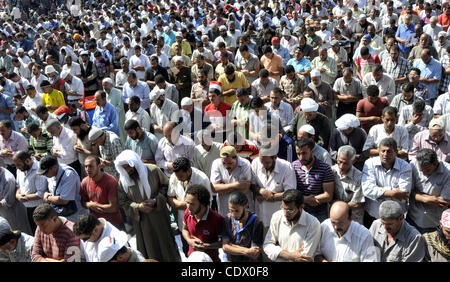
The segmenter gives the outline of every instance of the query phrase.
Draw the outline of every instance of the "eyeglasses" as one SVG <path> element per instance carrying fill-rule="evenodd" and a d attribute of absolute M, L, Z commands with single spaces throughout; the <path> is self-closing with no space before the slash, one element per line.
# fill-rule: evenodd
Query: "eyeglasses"
<path fill-rule="evenodd" d="M 295 213 L 297 210 L 298 209 L 287 209 L 283 208 L 283 205 L 280 205 L 280 209 L 284 210 L 283 211 L 288 213 L 291 214 Z"/>

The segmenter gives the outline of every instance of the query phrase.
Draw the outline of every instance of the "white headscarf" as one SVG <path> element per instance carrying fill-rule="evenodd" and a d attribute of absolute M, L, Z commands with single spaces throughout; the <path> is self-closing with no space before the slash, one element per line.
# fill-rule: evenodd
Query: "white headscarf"
<path fill-rule="evenodd" d="M 148 181 L 148 170 L 145 164 L 141 160 L 139 156 L 136 152 L 130 150 L 126 150 L 118 155 L 114 163 L 116 168 L 120 175 L 120 181 L 122 185 L 125 192 L 128 193 L 128 187 L 130 186 L 137 185 L 133 179 L 132 180 L 126 170 L 121 166 L 125 164 L 136 169 L 138 173 L 141 184 L 143 185 L 144 191 L 148 199 L 150 199 L 151 193 L 151 188 Z"/>
<path fill-rule="evenodd" d="M 345 114 L 342 116 L 337 120 L 335 122 L 336 127 L 341 130 L 346 130 L 350 128 L 350 127 L 355 128 L 359 127 L 360 126 L 360 122 L 358 118 L 355 115 L 351 114 Z"/>

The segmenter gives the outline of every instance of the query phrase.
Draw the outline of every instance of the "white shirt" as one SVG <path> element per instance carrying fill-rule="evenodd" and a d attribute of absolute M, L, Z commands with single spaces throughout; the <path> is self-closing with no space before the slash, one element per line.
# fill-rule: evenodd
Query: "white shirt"
<path fill-rule="evenodd" d="M 82 95 L 80 96 L 76 96 L 68 95 L 67 98 L 68 101 L 77 100 L 81 99 L 83 97 L 84 93 L 84 85 L 81 79 L 73 75 L 72 74 L 72 79 L 70 85 L 67 81 L 66 84 L 66 85 L 68 88 L 65 90 L 68 91 L 72 90 L 78 94 Z"/>
<path fill-rule="evenodd" d="M 44 75 L 42 74 L 41 73 L 37 79 L 36 76 L 33 75 L 30 82 L 32 86 L 33 85 L 36 89 L 38 91 L 36 92 L 43 93 L 42 89 L 40 87 L 40 83 L 45 80 L 50 80 Z"/>
<path fill-rule="evenodd" d="M 74 76 L 81 76 L 81 68 L 79 64 L 73 61 L 71 66 L 69 66 L 66 64 L 62 67 L 62 71 L 64 71 L 69 70 L 71 75 Z"/>
<path fill-rule="evenodd" d="M 367 138 L 363 147 L 363 151 L 374 148 L 378 148 L 381 141 L 385 138 L 390 137 L 394 139 L 397 143 L 398 149 L 403 151 L 407 153 L 409 150 L 409 135 L 407 129 L 403 126 L 399 125 L 395 125 L 394 131 L 390 134 L 387 133 L 384 127 L 384 124 L 378 124 L 371 127 L 367 136 Z"/>
<path fill-rule="evenodd" d="M 35 108 L 36 108 L 43 103 L 42 96 L 43 95 L 39 93 L 35 93 L 37 94 L 32 99 L 28 94 L 23 103 L 23 105 L 27 110 L 30 113 L 36 116 L 37 116 L 35 112 L 32 110 L 30 109 Z"/>
<path fill-rule="evenodd" d="M 42 198 L 44 193 L 48 191 L 48 185 L 47 178 L 43 175 L 38 175 L 37 172 L 39 165 L 38 161 L 34 160 L 31 168 L 26 172 L 24 172 L 18 169 L 17 172 L 17 182 L 22 194 L 28 195 L 31 194 L 38 194 Z M 44 203 L 42 199 L 38 199 L 39 200 L 34 200 L 23 202 L 24 206 L 28 208 L 35 207 L 39 205 Z"/>
<path fill-rule="evenodd" d="M 164 68 L 169 68 L 170 66 L 170 62 L 168 57 L 167 54 L 166 54 L 162 52 L 159 56 L 158 54 L 159 64 Z"/>
<path fill-rule="evenodd" d="M 329 218 L 321 223 L 321 235 L 320 246 L 317 251 L 318 254 L 322 254 L 328 262 L 379 262 L 379 257 L 375 248 L 371 234 L 368 229 L 353 220 L 346 232 L 340 239 L 331 223 Z"/>
<path fill-rule="evenodd" d="M 436 100 L 433 108 L 434 114 L 442 115 L 449 114 L 450 112 L 450 94 L 448 93 L 444 93 L 440 95 L 439 95 Z"/>
<path fill-rule="evenodd" d="M 441 31 L 443 31 L 443 27 L 439 24 L 435 24 L 437 25 L 433 28 L 431 25 L 432 24 L 426 24 L 423 28 L 423 32 L 429 35 L 433 41 L 438 40 L 438 33 Z"/>
<path fill-rule="evenodd" d="M 165 174 L 169 177 L 171 176 L 167 168 L 167 162 L 171 162 L 175 161 L 178 157 L 187 157 L 192 163 L 193 157 L 193 153 L 195 145 L 192 140 L 180 135 L 178 140 L 175 145 L 171 143 L 165 138 L 159 139 L 158 145 L 155 156 L 155 159 L 157 166 L 164 170 Z"/>
<path fill-rule="evenodd" d="M 368 86 L 373 85 L 374 85 L 378 86 L 379 90 L 379 96 L 381 97 L 385 97 L 389 102 L 390 103 L 395 95 L 396 95 L 395 89 L 395 85 L 394 80 L 385 73 L 383 73 L 383 75 L 381 79 L 377 82 L 374 78 L 372 72 L 368 72 L 370 73 L 365 74 L 363 78 L 362 84 L 363 88 L 363 94 L 366 98 L 367 96 L 365 90 Z"/>
<path fill-rule="evenodd" d="M 210 204 L 212 201 L 212 196 L 213 196 L 211 188 L 211 184 L 209 179 L 207 175 L 203 172 L 197 169 L 198 168 L 191 167 L 192 173 L 188 183 L 184 189 L 183 182 L 179 181 L 175 174 L 170 175 L 169 186 L 167 196 L 176 198 L 176 199 L 184 201 L 185 197 L 185 191 L 189 186 L 196 185 L 201 185 L 209 191 L 210 195 Z M 178 209 L 178 225 L 180 231 L 183 227 L 183 219 L 185 210 Z"/>
<path fill-rule="evenodd" d="M 154 103 L 153 102 L 150 106 L 150 117 L 152 122 L 157 124 L 158 126 L 162 126 L 168 122 L 169 121 L 173 121 L 178 122 L 178 117 L 177 113 L 179 109 L 177 104 L 171 101 L 172 100 L 165 99 L 163 106 L 160 108 Z M 160 132 L 155 132 L 155 135 L 158 139 L 159 140 L 163 138 L 163 136 Z"/>
<path fill-rule="evenodd" d="M 318 247 L 319 247 L 321 232 L 319 220 L 302 209 L 301 215 L 298 221 L 291 227 L 291 224 L 287 220 L 282 209 L 273 214 L 270 224 L 270 228 L 266 235 L 263 248 L 269 259 L 276 262 L 288 262 L 288 260 L 279 257 L 280 252 L 284 250 L 290 252 L 298 250 L 303 246 L 302 254 L 303 254 L 313 257 Z"/>
<path fill-rule="evenodd" d="M 75 133 L 71 130 L 63 126 L 62 125 L 62 129 L 58 137 L 53 136 L 53 146 L 52 150 L 59 149 L 59 154 L 61 155 L 57 158 L 59 164 L 63 164 L 68 165 L 76 161 L 78 157 L 77 153 L 74 151 L 73 146 L 77 144 L 77 137 Z"/>
<path fill-rule="evenodd" d="M 136 71 L 137 78 L 140 80 L 145 80 L 145 71 L 146 70 L 149 68 L 151 67 L 150 61 L 147 56 L 146 56 L 142 54 L 138 57 L 135 55 L 133 55 L 130 59 L 130 61 L 129 68 L 132 69 L 137 66 L 143 66 L 144 68 L 145 69 L 144 71 Z"/>
<path fill-rule="evenodd" d="M 237 163 L 235 168 L 230 174 L 223 164 L 221 158 L 216 159 L 212 164 L 211 173 L 210 179 L 212 184 L 217 183 L 228 184 L 240 181 L 241 180 L 251 180 L 252 176 L 250 162 L 247 160 L 237 156 Z M 229 212 L 228 205 L 229 193 L 218 193 L 217 196 L 218 212 L 225 218 Z M 249 205 L 250 207 L 250 202 L 253 198 L 250 191 L 246 194 L 249 201 Z M 250 211 L 252 209 L 249 207 Z"/>
<path fill-rule="evenodd" d="M 168 82 L 165 82 L 166 87 L 164 88 L 165 92 L 165 97 L 173 102 L 178 104 L 179 100 L 179 91 L 177 90 L 175 85 Z M 161 89 L 157 86 L 159 85 L 155 85 L 151 92 L 150 91 L 150 96 L 157 91 Z"/>
<path fill-rule="evenodd" d="M 281 122 L 281 126 L 283 127 L 286 132 L 290 129 L 292 122 L 294 118 L 293 109 L 291 105 L 283 101 L 281 101 L 278 109 L 276 110 L 272 107 L 272 102 L 267 102 L 265 105 L 268 110 L 272 115 L 273 118 L 277 117 Z"/>
<path fill-rule="evenodd" d="M 365 209 L 372 217 L 377 218 L 379 217 L 379 206 L 383 201 L 391 199 L 392 200 L 396 200 L 393 198 L 385 198 L 379 199 L 386 191 L 398 188 L 401 190 L 411 192 L 412 174 L 411 166 L 405 161 L 399 158 L 395 159 L 394 166 L 388 171 L 382 166 L 380 157 L 372 157 L 366 161 L 364 165 L 362 179 L 361 178 L 363 194 L 366 198 Z M 406 212 L 407 203 L 404 200 L 400 203 Z"/>
<path fill-rule="evenodd" d="M 268 178 L 267 173 L 260 160 L 260 158 L 255 158 L 252 162 L 251 166 L 254 177 L 254 182 L 256 182 L 257 188 L 263 188 L 273 192 L 279 193 L 291 189 L 296 189 L 297 182 L 294 170 L 288 161 L 278 158 L 277 157 L 274 169 Z M 270 202 L 266 201 L 260 202 L 256 201 L 255 206 L 255 212 L 262 221 L 265 227 L 269 226 L 272 215 L 280 209 L 281 201 Z"/>
<path fill-rule="evenodd" d="M 126 122 L 131 119 L 138 121 L 140 127 L 148 131 L 150 131 L 150 127 L 151 121 L 150 116 L 146 111 L 141 108 L 139 108 L 137 112 L 134 113 L 129 110 L 127 112 L 125 116 L 125 122 Z"/>

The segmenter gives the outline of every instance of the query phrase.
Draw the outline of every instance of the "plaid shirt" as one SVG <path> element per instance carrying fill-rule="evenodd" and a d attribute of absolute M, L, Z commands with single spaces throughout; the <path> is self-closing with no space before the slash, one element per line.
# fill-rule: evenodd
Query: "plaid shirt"
<path fill-rule="evenodd" d="M 48 132 L 46 132 L 42 131 L 42 132 L 38 138 L 33 138 L 35 137 L 31 136 L 30 137 L 29 143 L 31 148 L 31 152 L 37 153 L 38 154 L 42 157 L 51 154 L 51 150 L 53 146 L 53 139 Z"/>
<path fill-rule="evenodd" d="M 447 92 L 447 89 L 450 82 L 450 75 L 446 74 L 445 71 L 446 68 L 450 67 L 450 57 L 446 54 L 441 58 L 440 63 L 441 63 L 443 68 L 444 68 L 442 75 L 442 78 L 439 85 L 439 90 L 443 92 Z"/>
<path fill-rule="evenodd" d="M 382 62 L 382 65 L 385 70 L 387 74 L 391 75 L 394 80 L 397 78 L 406 77 L 407 77 L 408 74 L 411 67 L 411 66 L 408 60 L 407 60 L 401 56 L 398 57 L 398 61 L 395 64 L 391 57 L 392 56 L 386 56 Z M 395 86 L 395 93 L 397 94 L 401 93 L 401 87 L 403 83 L 396 83 Z"/>
<path fill-rule="evenodd" d="M 285 93 L 287 98 L 292 99 L 293 103 L 291 104 L 295 110 L 296 106 L 294 105 L 299 105 L 301 100 L 303 97 L 303 91 L 305 90 L 306 86 L 306 81 L 304 76 L 296 73 L 293 80 L 289 80 L 286 75 L 282 76 L 280 80 L 280 87 Z"/>
<path fill-rule="evenodd" d="M 108 173 L 115 177 L 117 181 L 120 177 L 119 173 L 115 170 L 114 161 L 117 157 L 123 150 L 123 147 L 120 138 L 113 132 L 109 131 L 105 131 L 106 136 L 105 141 L 103 145 L 99 146 L 99 150 L 101 158 L 109 161 L 113 163 L 112 165 L 108 165 L 104 167 L 104 172 Z"/>

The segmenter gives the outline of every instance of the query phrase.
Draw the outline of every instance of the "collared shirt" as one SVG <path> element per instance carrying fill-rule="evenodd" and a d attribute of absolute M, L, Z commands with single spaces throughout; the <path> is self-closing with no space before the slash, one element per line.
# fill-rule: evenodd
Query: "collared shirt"
<path fill-rule="evenodd" d="M 101 158 L 111 162 L 114 162 L 118 155 L 123 151 L 123 147 L 120 139 L 114 132 L 105 130 L 104 133 L 106 136 L 105 141 L 103 145 L 99 146 L 99 151 Z M 103 168 L 104 172 L 109 173 L 117 179 L 121 178 L 119 174 L 116 170 L 114 164 L 112 165 L 108 165 Z"/>
<path fill-rule="evenodd" d="M 166 98 L 174 102 L 175 103 L 179 103 L 179 91 L 177 90 L 175 85 L 167 82 L 165 82 L 166 87 L 163 89 L 165 92 L 165 98 Z M 157 86 L 159 85 L 155 85 L 155 86 L 150 93 L 150 95 L 161 89 Z"/>
<path fill-rule="evenodd" d="M 251 166 L 249 161 L 240 157 L 237 157 L 237 162 L 236 166 L 232 172 L 230 173 L 224 166 L 221 158 L 215 160 L 212 164 L 210 180 L 212 184 L 217 183 L 228 184 L 240 181 L 241 180 L 246 180 L 251 181 L 252 177 Z M 218 211 L 220 215 L 225 216 L 229 213 L 228 205 L 228 201 L 230 193 L 218 193 L 217 197 Z M 250 190 L 247 194 L 249 201 L 249 205 L 251 204 L 250 201 L 253 198 Z"/>
<path fill-rule="evenodd" d="M 416 134 L 413 140 L 410 152 L 409 153 L 409 159 L 415 158 L 415 157 L 419 149 L 426 148 L 431 149 L 436 152 L 439 160 L 447 162 L 450 162 L 450 133 L 444 131 L 444 136 L 440 143 L 436 144 L 435 142 L 430 139 L 429 130 L 425 130 Z"/>
<path fill-rule="evenodd" d="M 396 94 L 395 89 L 395 84 L 393 79 L 387 75 L 388 74 L 383 73 L 382 78 L 378 81 L 377 82 L 373 76 L 372 72 L 370 72 L 365 75 L 364 75 L 362 83 L 363 87 L 364 91 L 369 86 L 374 85 L 378 86 L 379 90 L 379 97 L 385 97 L 390 103 Z M 364 92 L 364 96 L 367 97 L 367 94 Z"/>
<path fill-rule="evenodd" d="M 40 104 L 41 106 L 43 101 L 42 98 L 42 94 L 36 92 L 36 95 L 32 99 L 28 94 L 24 101 L 23 105 L 27 110 L 29 113 L 35 116 L 37 116 L 35 112 L 31 109 L 33 108 L 37 108 Z"/>
<path fill-rule="evenodd" d="M 397 62 L 393 61 L 391 56 L 387 56 L 382 62 L 382 65 L 385 70 L 387 74 L 391 75 L 392 78 L 397 79 L 395 78 L 407 77 L 409 70 L 411 67 L 409 61 L 401 56 L 399 56 Z M 402 83 L 396 83 L 395 86 L 395 94 L 400 93 L 401 93 L 401 88 Z"/>
<path fill-rule="evenodd" d="M 308 70 L 311 70 L 311 61 L 304 57 L 301 58 L 300 61 L 297 61 L 295 57 L 293 58 L 291 58 L 287 63 L 287 65 L 292 65 L 297 73 L 300 72 L 304 72 Z M 309 83 L 309 80 L 306 82 Z"/>
<path fill-rule="evenodd" d="M 134 140 L 129 137 L 127 137 L 124 147 L 125 150 L 131 150 L 135 152 L 140 156 L 141 160 L 155 160 L 156 151 L 158 146 L 158 140 L 155 136 L 155 135 L 146 130 L 144 130 L 143 137 L 143 139 L 138 141 Z"/>
<path fill-rule="evenodd" d="M 337 153 L 339 148 L 345 145 L 350 145 L 355 149 L 357 154 L 362 154 L 364 144 L 367 137 L 366 132 L 362 128 L 358 127 L 353 130 L 349 135 L 346 134 L 341 130 L 334 128 L 330 141 L 330 155 L 335 162 L 337 159 Z"/>
<path fill-rule="evenodd" d="M 276 193 L 280 193 L 292 189 L 296 189 L 297 184 L 296 181 L 295 173 L 290 163 L 285 160 L 279 159 L 277 158 L 275 162 L 275 166 L 269 177 L 267 175 L 267 171 L 263 166 L 259 158 L 256 159 L 251 162 L 251 169 L 254 176 L 254 182 L 256 182 L 257 188 L 263 188 Z M 276 201 L 272 202 L 266 201 L 261 202 L 255 202 L 255 212 L 262 221 L 265 227 L 269 227 L 272 215 L 280 209 L 281 201 Z"/>
<path fill-rule="evenodd" d="M 370 228 L 370 231 L 374 240 L 374 245 L 378 248 L 381 253 L 380 260 L 382 262 L 421 262 L 425 255 L 426 244 L 424 239 L 418 231 L 404 220 L 400 229 L 392 242 L 388 245 L 386 230 L 379 219 L 373 222 Z"/>
<path fill-rule="evenodd" d="M 317 195 L 324 193 L 323 184 L 330 183 L 334 183 L 334 178 L 335 178 L 330 166 L 324 162 L 316 158 L 312 167 L 307 171 L 301 166 L 303 166 L 299 160 L 292 163 L 292 167 L 294 168 L 296 176 L 297 184 L 297 189 L 301 191 L 304 196 Z M 322 211 L 327 210 L 327 203 L 323 203 L 313 207 L 305 204 L 305 210 L 311 213 L 317 213 Z"/>
<path fill-rule="evenodd" d="M 138 80 L 136 85 L 137 86 L 133 87 L 127 82 L 123 85 L 123 99 L 124 103 L 128 103 L 128 99 L 132 97 L 133 96 L 138 96 L 141 100 L 141 107 L 144 109 L 148 109 L 150 105 L 150 100 L 149 98 L 150 90 L 146 82 L 143 82 Z"/>
<path fill-rule="evenodd" d="M 32 250 L 34 243 L 34 237 L 27 234 L 23 232 L 21 232 L 21 236 L 18 240 L 15 249 L 7 254 L 0 252 L 0 259 L 3 259 L 3 257 L 6 257 L 7 261 L 10 262 L 31 262 L 31 256 Z"/>
<path fill-rule="evenodd" d="M 195 146 L 194 142 L 190 139 L 184 136 L 180 135 L 179 138 L 175 144 L 170 143 L 165 137 L 159 140 L 155 156 L 156 164 L 164 171 L 166 175 L 170 177 L 170 174 L 167 168 L 167 162 L 171 162 L 175 161 L 178 157 L 185 157 L 192 161 L 193 159 L 193 151 Z"/>
<path fill-rule="evenodd" d="M 15 107 L 15 105 L 14 105 L 11 97 L 5 94 L 1 93 L 0 94 L 0 109 L 5 110 L 9 109 L 10 108 L 14 109 Z M 11 114 L 1 113 L 0 114 L 0 120 L 8 120 L 12 121 Z M 14 122 L 13 124 L 13 130 L 14 128 Z"/>
<path fill-rule="evenodd" d="M 59 136 L 53 136 L 53 149 L 59 149 L 58 163 L 68 165 L 74 162 L 78 159 L 77 153 L 74 151 L 73 147 L 77 142 L 77 137 L 75 133 L 70 129 L 63 126 Z"/>
<path fill-rule="evenodd" d="M 208 99 L 208 97 L 209 85 L 204 86 L 200 83 L 198 82 L 194 84 L 193 83 L 191 90 L 191 99 Z M 194 104 L 195 106 L 195 103 Z"/>
<path fill-rule="evenodd" d="M 450 93 L 444 93 L 440 95 L 439 95 L 435 102 L 434 106 L 433 107 L 434 114 L 441 115 L 449 114 L 450 112 Z"/>
<path fill-rule="evenodd" d="M 151 103 L 150 110 L 150 117 L 152 122 L 159 126 L 163 126 L 165 124 L 170 121 L 173 121 L 178 122 L 178 115 L 176 115 L 176 114 L 178 110 L 179 109 L 177 104 L 171 101 L 172 100 L 165 99 L 164 103 L 160 109 L 155 103 Z M 155 131 L 155 135 L 158 139 L 159 141 L 162 137 L 163 139 L 163 134 Z"/>
<path fill-rule="evenodd" d="M 71 83 L 66 82 L 66 84 L 68 87 L 66 89 L 67 92 L 71 90 L 72 90 L 78 94 L 83 95 L 81 96 L 74 96 L 68 95 L 67 97 L 68 101 L 77 100 L 81 99 L 84 94 L 84 86 L 82 80 L 75 76 L 72 76 Z"/>
<path fill-rule="evenodd" d="M 382 202 L 389 199 L 396 200 L 393 198 L 386 198 L 380 199 L 386 191 L 390 190 L 399 189 L 405 191 L 411 192 L 412 172 L 410 165 L 405 161 L 397 157 L 395 159 L 393 167 L 387 171 L 382 165 L 380 157 L 373 157 L 367 160 L 364 165 L 362 179 L 362 185 L 363 193 L 366 198 L 365 209 L 372 217 L 379 218 L 379 207 Z M 403 200 L 400 203 L 406 213 L 407 208 L 407 202 Z"/>
<path fill-rule="evenodd" d="M 325 72 L 321 73 L 322 80 L 326 82 L 331 85 L 333 85 L 335 81 L 337 74 L 337 65 L 336 60 L 330 57 L 329 57 L 324 61 L 322 61 L 320 57 L 317 57 L 312 60 L 311 64 L 311 68 L 313 69 L 317 69 L 324 68 Z"/>
<path fill-rule="evenodd" d="M 213 198 L 212 199 L 213 194 L 212 193 L 210 180 L 206 174 L 200 170 L 194 167 L 191 167 L 192 173 L 190 178 L 186 185 L 177 178 L 175 174 L 171 174 L 169 181 L 169 186 L 167 194 L 168 197 L 173 197 L 183 202 L 185 198 L 185 192 L 188 187 L 194 185 L 200 185 L 204 187 L 209 191 L 210 195 L 210 204 Z M 181 231 L 183 227 L 183 218 L 185 210 L 178 209 L 178 222 L 177 222 L 179 230 Z"/>
<path fill-rule="evenodd" d="M 235 65 L 239 67 L 243 70 L 253 71 L 257 68 L 256 67 L 260 65 L 260 62 L 258 58 L 255 54 L 250 54 L 250 56 L 248 60 L 247 60 L 242 56 L 237 57 L 235 60 Z M 246 76 L 248 83 L 251 84 L 259 77 L 256 75 L 254 76 Z"/>
<path fill-rule="evenodd" d="M 363 93 L 362 87 L 360 81 L 355 79 L 356 78 L 352 78 L 352 80 L 350 83 L 346 83 L 343 78 L 344 77 L 341 77 L 337 79 L 336 80 L 333 87 L 334 91 L 340 93 L 338 94 L 351 95 L 357 97 L 361 97 L 362 99 Z"/>
<path fill-rule="evenodd" d="M 280 47 L 281 48 L 277 49 L 272 46 L 272 47 L 274 54 L 275 54 L 281 57 L 283 61 L 283 67 L 285 67 L 287 63 L 290 59 L 291 57 L 288 49 L 280 45 Z"/>
<path fill-rule="evenodd" d="M 339 166 L 336 163 L 332 168 L 333 172 L 335 176 L 335 185 L 334 198 L 345 202 L 364 203 L 365 199 L 362 191 L 361 182 L 362 172 L 353 166 L 352 166 L 347 175 L 343 176 L 341 174 Z M 361 208 L 356 210 L 354 208 L 352 214 L 355 221 L 363 225 L 363 209 Z"/>
<path fill-rule="evenodd" d="M 44 93 L 42 97 L 43 99 L 43 105 L 50 105 L 50 106 L 58 108 L 60 106 L 65 105 L 65 102 L 63 94 L 59 91 L 55 89 L 53 89 L 52 92 L 48 93 Z M 49 110 L 50 113 L 52 113 L 55 111 L 53 110 Z"/>
<path fill-rule="evenodd" d="M 269 96 L 271 91 L 279 85 L 278 81 L 270 77 L 267 85 L 265 86 L 260 82 L 260 78 L 256 79 L 251 85 L 251 95 L 254 97 L 260 97 Z"/>
<path fill-rule="evenodd" d="M 372 126 L 370 130 L 363 148 L 363 152 L 370 149 L 378 148 L 380 143 L 384 138 L 391 137 L 396 141 L 398 149 L 408 153 L 409 149 L 409 136 L 408 132 L 404 126 L 396 125 L 392 133 L 388 134 L 385 129 L 384 124 L 379 124 Z"/>
<path fill-rule="evenodd" d="M 443 79 L 442 78 L 440 82 L 439 85 L 439 90 L 445 93 L 447 93 L 448 86 L 450 82 L 450 75 L 444 72 L 442 73 Z M 440 62 L 444 70 L 450 67 L 450 58 L 446 53 L 445 55 L 441 57 Z"/>
<path fill-rule="evenodd" d="M 6 165 L 10 165 L 14 164 L 12 158 L 15 153 L 19 151 L 23 151 L 27 152 L 28 150 L 28 143 L 26 139 L 22 134 L 12 130 L 11 134 L 8 140 L 5 140 L 4 137 L 0 135 L 0 150 L 9 149 L 12 151 L 11 155 L 0 156 L 0 163 L 2 163 Z"/>
<path fill-rule="evenodd" d="M 289 129 L 292 123 L 294 117 L 293 112 L 292 106 L 289 104 L 283 101 L 281 101 L 278 109 L 275 110 L 273 107 L 272 102 L 267 102 L 265 105 L 267 109 L 271 114 L 274 117 L 278 117 L 281 123 L 281 125 L 284 129 L 286 131 Z"/>
<path fill-rule="evenodd" d="M 303 246 L 302 254 L 313 257 L 316 251 L 319 246 L 321 233 L 320 224 L 316 218 L 305 211 L 301 209 L 301 214 L 299 219 L 292 227 L 290 222 L 286 218 L 282 209 L 273 214 L 270 223 L 270 228 L 266 235 L 263 248 L 269 259 L 276 262 L 285 262 L 289 261 L 278 256 L 283 250 L 291 252 L 299 249 Z"/>
<path fill-rule="evenodd" d="M 280 80 L 279 87 L 285 92 L 286 98 L 292 99 L 294 105 L 293 108 L 295 108 L 300 102 L 303 97 L 303 91 L 305 90 L 306 86 L 306 80 L 304 76 L 296 73 L 293 80 L 288 79 L 287 75 L 282 76 Z"/>
<path fill-rule="evenodd" d="M 415 25 L 411 23 L 407 28 L 405 24 L 400 24 L 396 32 L 395 37 L 399 37 L 403 40 L 405 40 L 409 41 L 408 39 L 415 34 Z M 401 43 L 399 41 L 398 45 L 402 53 L 407 53 L 411 51 L 411 46 L 405 46 Z"/>
<path fill-rule="evenodd" d="M 439 80 L 437 81 L 439 82 L 429 83 L 425 84 L 429 91 L 430 97 L 430 99 L 436 99 L 438 95 L 438 86 L 440 79 L 441 81 L 442 70 L 442 66 L 440 62 L 433 58 L 431 58 L 430 62 L 427 64 L 424 63 L 422 59 L 418 59 L 413 63 L 413 67 L 414 67 L 418 68 L 421 72 L 420 77 L 423 78 L 431 78 Z"/>
<path fill-rule="evenodd" d="M 412 192 L 419 193 L 439 197 L 450 201 L 450 164 L 440 161 L 437 169 L 429 176 L 425 176 L 418 168 L 417 160 L 414 159 L 411 163 L 412 168 L 413 184 Z M 442 213 L 442 209 L 425 203 L 416 201 L 415 197 L 411 197 L 408 215 L 414 222 L 418 226 L 422 228 L 434 228 L 439 226 L 440 220 Z"/>
<path fill-rule="evenodd" d="M 403 94 L 397 94 L 392 100 L 389 105 L 397 109 L 397 112 L 400 113 L 405 106 L 411 105 L 417 100 L 421 100 L 423 99 L 414 95 L 413 96 L 410 101 L 406 101 L 403 96 Z"/>
<path fill-rule="evenodd" d="M 48 185 L 47 178 L 42 175 L 38 175 L 37 172 L 39 165 L 38 161 L 34 160 L 34 161 L 31 167 L 28 171 L 24 172 L 18 169 L 16 173 L 17 173 L 17 184 L 20 189 L 21 193 L 27 195 L 32 194 L 36 194 L 42 198 L 43 198 L 44 194 L 48 189 Z M 28 201 L 22 203 L 28 208 L 35 207 L 43 203 L 43 199 L 34 200 Z"/>
<path fill-rule="evenodd" d="M 404 126 L 407 130 L 409 134 L 409 138 L 410 150 L 413 143 L 414 137 L 416 134 L 427 129 L 430 121 L 433 119 L 433 111 L 432 106 L 426 105 L 421 120 L 417 125 L 410 121 L 413 119 L 413 105 L 405 105 L 399 113 L 398 125 Z"/>
<path fill-rule="evenodd" d="M 118 114 L 117 109 L 113 107 L 110 103 L 106 102 L 105 107 L 104 105 L 103 111 L 98 105 L 96 106 L 92 120 L 93 121 L 92 126 L 102 128 L 100 129 L 111 131 L 115 133 L 119 136 L 120 136 L 119 124 L 118 118 Z"/>
<path fill-rule="evenodd" d="M 150 130 L 151 121 L 150 116 L 147 111 L 146 111 L 140 107 L 136 112 L 131 112 L 131 110 L 128 110 L 125 116 L 125 122 L 131 119 L 138 121 L 140 127 L 148 131 Z"/>
<path fill-rule="evenodd" d="M 327 219 L 321 223 L 321 233 L 320 248 L 318 248 L 317 253 L 323 255 L 327 261 L 332 262 L 378 262 L 379 260 L 374 244 L 372 236 L 368 229 L 362 225 L 354 221 L 351 221 L 349 228 L 342 237 L 338 236 L 332 224 L 330 219 Z"/>
<path fill-rule="evenodd" d="M 192 165 L 202 171 L 209 177 L 210 177 L 212 164 L 218 157 L 219 159 L 220 150 L 222 146 L 222 144 L 217 142 L 212 142 L 211 146 L 209 151 L 206 151 L 201 144 L 197 145 L 194 149 L 193 160 Z"/>

